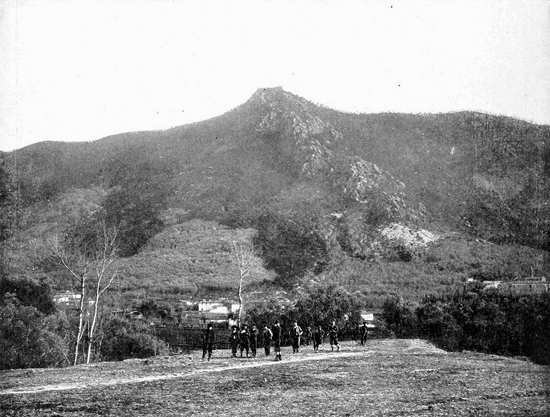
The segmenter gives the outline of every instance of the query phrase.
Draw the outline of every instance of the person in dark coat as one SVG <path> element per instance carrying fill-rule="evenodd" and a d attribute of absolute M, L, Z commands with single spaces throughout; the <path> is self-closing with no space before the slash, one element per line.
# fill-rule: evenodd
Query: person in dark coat
<path fill-rule="evenodd" d="M 364 346 L 367 340 L 368 333 L 368 329 L 365 320 L 360 328 L 360 342 L 362 346 Z"/>
<path fill-rule="evenodd" d="M 304 342 L 306 346 L 309 346 L 312 340 L 313 335 L 311 326 L 307 326 L 307 327 L 304 333 Z"/>
<path fill-rule="evenodd" d="M 237 349 L 239 342 L 239 335 L 237 326 L 233 325 L 232 328 L 230 336 L 230 341 L 232 352 L 232 357 L 236 357 L 237 355 Z"/>
<path fill-rule="evenodd" d="M 252 325 L 250 332 L 250 348 L 252 356 L 254 359 L 256 357 L 257 349 L 257 342 L 258 330 L 256 326 Z"/>
<path fill-rule="evenodd" d="M 299 353 L 300 339 L 303 332 L 300 326 L 299 327 L 297 323 L 295 320 L 292 327 L 290 330 L 290 336 L 292 341 L 293 353 Z"/>
<path fill-rule="evenodd" d="M 239 335 L 240 351 L 240 356 L 243 357 L 243 351 L 247 350 L 246 351 L 246 356 L 248 359 L 249 355 L 250 337 L 248 327 L 247 325 L 244 325 L 241 330 Z"/>
<path fill-rule="evenodd" d="M 267 325 L 265 325 L 263 331 L 263 343 L 265 354 L 266 357 L 270 355 L 270 352 L 271 342 L 273 338 L 273 334 L 271 330 L 272 329 L 269 329 Z"/>
<path fill-rule="evenodd" d="M 277 320 L 273 326 L 272 329 L 274 347 L 275 355 L 275 360 L 282 360 L 281 353 L 281 344 L 282 330 L 279 321 Z"/>
<path fill-rule="evenodd" d="M 312 337 L 313 339 L 313 347 L 315 352 L 319 351 L 318 350 L 320 345 L 322 344 L 325 333 L 321 325 L 319 325 L 314 328 Z"/>
<path fill-rule="evenodd" d="M 203 334 L 203 352 L 202 359 L 204 359 L 208 353 L 208 362 L 211 358 L 213 349 L 214 339 L 214 333 L 213 324 L 209 323 Z"/>
<path fill-rule="evenodd" d="M 335 346 L 336 346 L 338 352 L 340 348 L 340 346 L 338 342 L 338 329 L 334 320 L 332 324 L 329 329 L 330 343 L 331 347 L 331 351 L 333 351 Z"/>

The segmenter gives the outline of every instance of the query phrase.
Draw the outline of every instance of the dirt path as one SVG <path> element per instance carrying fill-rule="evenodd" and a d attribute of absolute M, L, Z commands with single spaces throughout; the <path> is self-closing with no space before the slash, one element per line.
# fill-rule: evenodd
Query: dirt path
<path fill-rule="evenodd" d="M 215 366 L 197 370 L 186 372 L 171 373 L 158 375 L 139 376 L 123 378 L 113 378 L 88 382 L 76 383 L 65 383 L 26 387 L 19 387 L 0 391 L 0 395 L 29 394 L 33 394 L 52 391 L 62 391 L 82 389 L 94 387 L 101 387 L 125 384 L 131 384 L 191 377 L 196 375 L 242 369 L 273 366 L 310 361 L 316 361 L 333 359 L 345 357 L 362 356 L 369 356 L 370 352 L 360 351 L 352 351 L 350 352 L 330 352 L 318 354 L 314 356 L 307 356 L 289 359 L 281 361 L 264 361 L 226 366 Z"/>

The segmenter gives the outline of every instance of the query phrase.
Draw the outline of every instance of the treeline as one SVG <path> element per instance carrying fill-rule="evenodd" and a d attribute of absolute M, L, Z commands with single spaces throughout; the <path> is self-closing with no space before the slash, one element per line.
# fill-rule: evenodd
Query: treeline
<path fill-rule="evenodd" d="M 513 296 L 500 294 L 495 291 L 484 291 L 479 287 L 467 292 L 458 292 L 449 295 L 431 296 L 425 297 L 419 305 L 408 304 L 399 298 L 393 298 L 386 301 L 383 307 L 383 317 L 389 329 L 396 337 L 422 337 L 430 340 L 440 347 L 452 351 L 469 350 L 509 356 L 525 356 L 538 363 L 550 364 L 550 293 L 526 296 Z"/>
<path fill-rule="evenodd" d="M 367 308 L 365 295 L 359 292 L 350 292 L 342 287 L 332 285 L 327 287 L 313 287 L 306 290 L 298 299 L 294 305 L 284 305 L 274 302 L 264 302 L 251 307 L 246 313 L 246 323 L 253 324 L 261 328 L 265 325 L 270 327 L 279 319 L 283 332 L 283 343 L 289 343 L 288 332 L 295 320 L 304 331 L 308 326 L 321 326 L 326 330 L 335 320 L 341 337 L 347 339 L 356 337 L 359 326 L 362 322 L 361 311 Z"/>
<path fill-rule="evenodd" d="M 39 282 L 23 278 L 12 279 L 5 277 L 0 280 L 0 365 L 0 369 L 39 367 L 58 367 L 72 364 L 76 337 L 78 330 L 78 312 L 74 309 L 58 310 L 53 302 L 49 286 L 43 281 Z M 119 360 L 136 357 L 141 358 L 169 352 L 167 346 L 155 336 L 151 328 L 142 323 L 114 316 L 105 311 L 92 346 L 93 360 Z M 84 352 L 87 351 L 90 341 L 85 335 L 81 344 L 80 358 L 84 359 Z"/>

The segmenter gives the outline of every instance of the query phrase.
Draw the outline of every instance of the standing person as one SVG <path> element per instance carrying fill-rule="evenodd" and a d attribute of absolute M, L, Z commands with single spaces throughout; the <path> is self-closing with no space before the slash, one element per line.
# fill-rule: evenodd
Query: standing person
<path fill-rule="evenodd" d="M 249 343 L 250 343 L 248 326 L 244 325 L 241 330 L 240 333 L 239 337 L 240 347 L 240 357 L 243 357 L 243 351 L 246 350 L 246 356 L 248 359 L 249 355 Z"/>
<path fill-rule="evenodd" d="M 237 349 L 239 342 L 239 335 L 238 330 L 236 325 L 233 325 L 232 328 L 230 336 L 230 341 L 232 352 L 232 357 L 236 357 L 237 355 Z"/>
<path fill-rule="evenodd" d="M 263 343 L 265 354 L 266 357 L 270 355 L 270 350 L 271 342 L 273 338 L 273 332 L 269 329 L 267 325 L 265 325 L 263 331 Z"/>
<path fill-rule="evenodd" d="M 312 338 L 312 330 L 311 326 L 307 326 L 305 333 L 304 340 L 305 344 L 308 346 L 310 345 Z"/>
<path fill-rule="evenodd" d="M 333 351 L 335 346 L 336 346 L 338 352 L 340 350 L 340 346 L 338 342 L 338 329 L 336 325 L 336 321 L 333 320 L 332 324 L 329 329 L 330 343 L 331 347 L 331 351 Z"/>
<path fill-rule="evenodd" d="M 275 356 L 275 360 L 282 360 L 281 353 L 281 344 L 282 330 L 279 321 L 277 320 L 273 326 L 272 330 L 274 346 Z"/>
<path fill-rule="evenodd" d="M 319 348 L 320 345 L 322 344 L 325 333 L 321 325 L 315 326 L 315 327 L 313 331 L 313 343 L 314 351 L 317 352 Z"/>
<path fill-rule="evenodd" d="M 300 340 L 301 336 L 303 333 L 302 329 L 298 325 L 296 321 L 294 321 L 292 327 L 290 331 L 290 336 L 292 341 L 293 353 L 297 353 L 299 352 Z"/>
<path fill-rule="evenodd" d="M 362 346 L 364 346 L 367 340 L 368 332 L 366 321 L 365 320 L 360 328 L 360 342 Z"/>
<path fill-rule="evenodd" d="M 252 327 L 250 333 L 250 348 L 252 356 L 254 359 L 256 357 L 257 349 L 257 342 L 258 330 L 256 326 L 257 325 L 252 325 Z"/>
<path fill-rule="evenodd" d="M 203 334 L 203 353 L 202 357 L 203 361 L 206 356 L 207 353 L 208 355 L 208 361 L 210 361 L 212 355 L 214 339 L 214 333 L 213 324 L 209 323 Z"/>

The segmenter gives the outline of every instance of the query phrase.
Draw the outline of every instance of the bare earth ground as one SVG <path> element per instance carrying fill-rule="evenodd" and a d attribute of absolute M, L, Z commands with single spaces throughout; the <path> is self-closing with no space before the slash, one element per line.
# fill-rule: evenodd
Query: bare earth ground
<path fill-rule="evenodd" d="M 12 370 L 0 372 L 0 416 L 79 416 L 112 415 L 116 416 L 233 415 L 289 416 L 294 415 L 314 416 L 318 415 L 463 416 L 495 415 L 550 416 L 550 368 L 522 360 L 475 353 L 445 353 L 420 340 L 371 340 L 366 348 L 351 342 L 344 343 L 340 353 L 331 353 L 325 344 L 322 353 L 313 353 L 309 346 L 296 356 L 283 348 L 283 362 L 264 359 L 262 354 L 258 359 L 230 359 L 228 351 L 215 351 L 212 362 L 202 362 L 198 352 L 187 355 L 105 363 L 61 369 Z"/>

